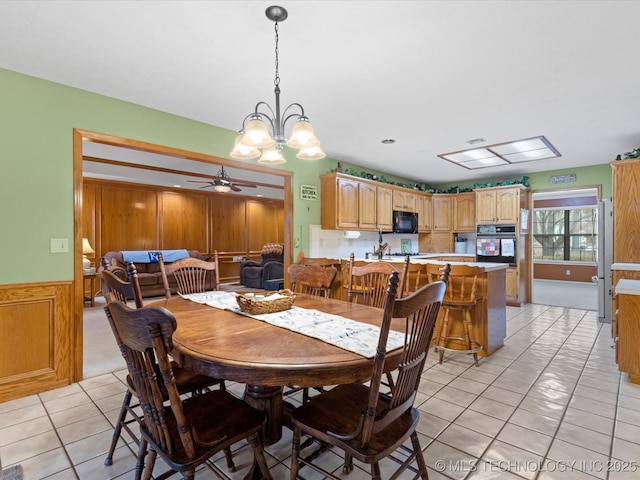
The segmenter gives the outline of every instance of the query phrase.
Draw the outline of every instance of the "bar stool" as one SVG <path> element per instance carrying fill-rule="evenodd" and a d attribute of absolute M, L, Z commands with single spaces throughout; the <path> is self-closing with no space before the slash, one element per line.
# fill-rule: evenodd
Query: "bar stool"
<path fill-rule="evenodd" d="M 435 347 L 439 354 L 439 363 L 442 364 L 445 351 L 456 353 L 472 354 L 476 366 L 479 366 L 477 353 L 484 348 L 474 337 L 473 332 L 472 312 L 481 298 L 478 281 L 484 272 L 483 268 L 464 265 L 451 266 L 447 287 L 441 309 L 444 313 L 441 328 L 435 342 Z"/>

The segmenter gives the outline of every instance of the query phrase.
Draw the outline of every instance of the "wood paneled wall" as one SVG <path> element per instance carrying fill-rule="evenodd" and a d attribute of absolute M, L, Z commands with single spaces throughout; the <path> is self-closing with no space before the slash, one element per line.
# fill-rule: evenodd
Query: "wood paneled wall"
<path fill-rule="evenodd" d="M 91 260 L 99 264 L 100 257 L 107 251 L 162 249 L 181 249 L 198 250 L 202 253 L 212 253 L 217 249 L 220 259 L 220 274 L 222 282 L 236 281 L 239 276 L 239 263 L 234 257 L 259 258 L 261 248 L 267 242 L 284 242 L 284 204 L 282 200 L 264 199 L 211 192 L 190 191 L 152 186 L 85 178 L 83 184 L 83 237 L 88 238 L 96 253 Z"/>
<path fill-rule="evenodd" d="M 74 359 L 73 340 L 74 336 L 72 307 L 72 282 L 45 282 L 39 283 L 8 285 L 0 285 L 0 402 L 68 385 L 73 379 Z"/>

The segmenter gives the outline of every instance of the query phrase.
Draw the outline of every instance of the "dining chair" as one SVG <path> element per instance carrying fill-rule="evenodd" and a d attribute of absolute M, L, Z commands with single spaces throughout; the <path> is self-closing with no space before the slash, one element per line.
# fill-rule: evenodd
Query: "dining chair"
<path fill-rule="evenodd" d="M 299 263 L 302 265 L 309 266 L 313 265 L 316 266 L 329 267 L 341 264 L 340 263 L 340 260 L 323 257 L 302 257 Z"/>
<path fill-rule="evenodd" d="M 177 384 L 174 365 L 169 354 L 173 348 L 172 335 L 177 327 L 175 317 L 165 308 L 143 308 L 134 310 L 117 301 L 110 301 L 105 308 L 108 319 L 126 362 L 129 374 L 128 378 L 137 393 L 144 416 L 140 424 L 140 442 L 138 447 L 135 478 L 150 479 L 153 472 L 155 478 L 168 478 L 153 471 L 158 454 L 174 472 L 180 472 L 185 479 L 193 480 L 196 467 L 203 464 L 217 474 L 217 469 L 209 459 L 218 452 L 230 449 L 233 444 L 246 439 L 250 445 L 263 478 L 272 480 L 259 436 L 266 422 L 266 415 L 224 390 L 210 390 L 183 400 Z"/>
<path fill-rule="evenodd" d="M 331 286 L 337 274 L 337 269 L 333 266 L 307 265 L 293 264 L 288 267 L 288 272 L 292 291 L 328 298 L 331 296 Z M 309 389 L 306 387 L 288 386 L 282 395 L 290 396 L 298 392 L 302 391 L 302 402 L 305 403 L 309 400 Z M 320 392 L 324 391 L 323 387 L 319 386 L 313 388 Z"/>
<path fill-rule="evenodd" d="M 294 292 L 298 290 L 303 293 L 329 298 L 331 294 L 331 286 L 337 274 L 337 269 L 332 266 L 325 267 L 317 265 L 311 265 L 307 266 L 298 264 L 293 264 L 288 267 L 289 278 L 291 283 L 291 288 Z"/>
<path fill-rule="evenodd" d="M 142 296 L 135 266 L 132 262 L 126 265 L 126 272 L 128 281 L 122 280 L 120 275 L 109 269 L 102 269 L 100 272 L 102 287 L 102 293 L 105 295 L 110 292 L 121 302 L 126 303 L 130 300 L 134 300 L 136 308 L 141 308 L 143 304 Z"/>
<path fill-rule="evenodd" d="M 136 422 L 140 424 L 139 402 L 132 403 L 133 397 L 139 398 L 128 375 L 126 380 L 128 387 L 125 393 L 117 419 L 114 426 L 114 430 L 110 447 L 104 462 L 107 466 L 112 465 L 113 455 L 124 429 L 135 442 L 139 444 L 139 437 L 130 426 Z M 134 298 L 136 308 L 143 308 L 143 303 L 135 266 L 132 262 L 127 265 L 130 282 L 124 282 L 107 270 L 102 270 L 101 275 L 108 290 L 104 292 L 108 302 L 116 301 L 126 304 L 129 299 Z M 198 394 L 205 390 L 217 385 L 222 391 L 226 388 L 224 380 L 198 374 L 180 367 L 174 363 L 174 372 L 178 390 L 182 394 Z M 225 452 L 228 468 L 234 468 L 230 450 Z"/>
<path fill-rule="evenodd" d="M 420 419 L 420 412 L 413 406 L 417 393 L 437 315 L 444 295 L 445 287 L 444 282 L 435 282 L 426 285 L 410 296 L 398 298 L 399 272 L 394 272 L 390 277 L 381 318 L 381 327 L 378 339 L 377 354 L 373 362 L 373 374 L 368 384 L 356 383 L 339 385 L 311 399 L 291 412 L 293 435 L 290 479 L 298 479 L 301 467 L 305 466 L 319 472 L 322 478 L 345 479 L 344 475 L 338 477 L 316 463 L 319 451 L 302 452 L 301 437 L 307 435 L 319 442 L 321 451 L 330 445 L 344 452 L 343 475 L 353 470 L 353 458 L 370 466 L 371 479 L 381 480 L 380 461 L 388 457 L 401 464 L 395 473 L 385 472 L 385 478 L 396 478 L 407 468 L 417 468 L 418 475 L 406 477 L 428 479 L 427 469 L 416 428 Z M 398 379 L 388 394 L 380 394 L 381 381 L 385 367 L 386 347 L 392 320 L 401 318 L 406 323 L 406 333 L 400 363 L 395 370 Z M 410 438 L 410 446 L 403 445 Z M 398 450 L 403 450 L 401 459 Z M 304 449 L 309 448 L 306 441 Z"/>
<path fill-rule="evenodd" d="M 158 254 L 158 260 L 165 290 L 166 299 L 171 298 L 171 292 L 169 282 L 169 276 L 173 275 L 177 284 L 177 291 L 182 294 L 186 294 L 199 293 L 212 290 L 220 290 L 219 272 L 218 263 L 218 253 L 216 249 L 213 261 L 206 261 L 191 257 L 181 259 L 171 263 L 165 264 L 161 253 Z"/>
<path fill-rule="evenodd" d="M 390 263 L 381 261 L 366 262 L 363 266 L 356 266 L 354 263 L 354 254 L 351 252 L 349 264 L 348 285 L 348 300 L 352 302 L 375 307 L 380 308 L 384 306 L 389 275 L 394 272 L 398 272 L 398 269 Z"/>

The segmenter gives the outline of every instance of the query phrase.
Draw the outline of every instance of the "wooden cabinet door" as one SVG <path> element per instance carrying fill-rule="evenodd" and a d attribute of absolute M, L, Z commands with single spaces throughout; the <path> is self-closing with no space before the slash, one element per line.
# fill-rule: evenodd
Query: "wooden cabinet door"
<path fill-rule="evenodd" d="M 453 224 L 453 232 L 474 232 L 476 225 L 476 198 L 475 193 L 463 193 L 454 195 Z"/>
<path fill-rule="evenodd" d="M 418 216 L 419 233 L 426 233 L 431 232 L 432 228 L 432 199 L 431 195 L 422 194 L 416 194 L 416 209 Z"/>
<path fill-rule="evenodd" d="M 477 224 L 492 224 L 496 222 L 496 191 L 492 190 L 486 191 L 476 191 L 476 218 Z"/>
<path fill-rule="evenodd" d="M 378 186 L 376 196 L 376 206 L 377 228 L 382 229 L 384 231 L 392 231 L 393 229 L 392 203 L 393 189 Z"/>
<path fill-rule="evenodd" d="M 640 241 L 637 234 L 640 230 L 640 193 L 638 186 L 640 179 L 640 160 L 625 160 L 612 162 L 613 174 L 613 193 L 614 233 L 613 237 L 614 245 L 614 263 L 640 263 Z"/>
<path fill-rule="evenodd" d="M 414 212 L 416 211 L 416 195 L 406 190 L 394 189 L 393 192 L 393 210 L 401 211 Z"/>
<path fill-rule="evenodd" d="M 376 230 L 377 224 L 377 214 L 376 210 L 377 196 L 376 186 L 365 183 L 360 183 L 358 190 L 358 221 L 360 229 Z"/>
<path fill-rule="evenodd" d="M 451 195 L 447 194 L 436 194 L 432 196 L 433 222 L 432 231 L 452 231 L 452 225 L 453 201 Z"/>
<path fill-rule="evenodd" d="M 337 179 L 338 197 L 337 224 L 338 228 L 353 229 L 359 229 L 359 182 L 341 178 Z"/>
<path fill-rule="evenodd" d="M 505 285 L 506 291 L 506 299 L 507 303 L 519 303 L 519 283 L 518 272 L 516 267 L 509 267 L 506 271 Z"/>
<path fill-rule="evenodd" d="M 520 188 L 512 188 L 514 189 L 496 190 L 496 206 L 495 210 L 496 214 L 496 223 L 517 224 L 519 216 L 520 196 Z"/>

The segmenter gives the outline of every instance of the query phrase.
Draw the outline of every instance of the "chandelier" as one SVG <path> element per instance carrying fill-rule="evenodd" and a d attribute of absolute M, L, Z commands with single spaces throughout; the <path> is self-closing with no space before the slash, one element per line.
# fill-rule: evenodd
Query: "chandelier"
<path fill-rule="evenodd" d="M 265 164 L 277 164 L 286 162 L 281 152 L 284 145 L 298 149 L 297 158 L 311 160 L 325 158 L 325 154 L 320 147 L 320 143 L 308 118 L 305 114 L 304 109 L 299 103 L 291 103 L 281 114 L 280 101 L 279 52 L 278 48 L 279 36 L 279 22 L 286 20 L 288 13 L 282 6 L 271 6 L 266 9 L 266 17 L 275 23 L 275 111 L 265 102 L 261 101 L 257 103 L 254 112 L 246 116 L 243 121 L 242 128 L 235 140 L 233 151 L 229 154 L 232 158 L 246 160 L 259 158 L 257 162 Z M 296 120 L 289 139 L 285 137 L 285 124 L 292 119 Z"/>

